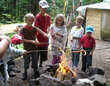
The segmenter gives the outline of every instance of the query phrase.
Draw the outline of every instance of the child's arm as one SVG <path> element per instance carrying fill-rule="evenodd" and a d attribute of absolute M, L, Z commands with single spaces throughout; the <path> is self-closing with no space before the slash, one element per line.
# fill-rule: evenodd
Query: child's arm
<path fill-rule="evenodd" d="M 63 34 L 62 36 L 61 34 L 57 32 L 56 35 L 61 37 L 62 38 L 63 38 Z"/>
<path fill-rule="evenodd" d="M 73 39 L 73 36 L 75 32 L 74 29 L 74 27 L 72 27 L 72 28 L 69 35 L 69 39 L 72 43 Z"/>
<path fill-rule="evenodd" d="M 37 43 L 37 44 L 41 43 L 39 42 L 37 36 L 35 40 Z"/>
<path fill-rule="evenodd" d="M 47 32 L 49 33 L 51 29 L 49 25 L 47 28 Z"/>
<path fill-rule="evenodd" d="M 69 22 L 65 25 L 66 28 L 71 25 L 69 24 L 72 24 L 72 22 Z"/>
<path fill-rule="evenodd" d="M 23 28 L 23 25 L 19 25 L 16 27 L 16 31 L 19 35 L 20 33 L 21 28 Z"/>
<path fill-rule="evenodd" d="M 5 52 L 9 44 L 9 41 L 6 39 L 4 39 L 0 41 L 0 49 L 1 47 L 0 52 L 0 59 L 1 59 Z"/>
<path fill-rule="evenodd" d="M 92 50 L 89 54 L 90 55 L 92 55 L 95 49 L 95 44 Z"/>
<path fill-rule="evenodd" d="M 53 40 L 55 36 L 55 32 L 53 27 L 51 26 L 50 30 L 49 31 L 50 35 L 52 38 Z"/>
<path fill-rule="evenodd" d="M 11 43 L 9 46 L 10 52 L 15 53 L 13 54 L 25 55 L 28 53 L 26 50 L 21 49 L 17 49 L 11 46 Z"/>
<path fill-rule="evenodd" d="M 79 41 L 79 42 L 76 47 L 79 49 L 81 46 L 82 43 L 83 45 L 83 35 L 80 40 Z"/>
<path fill-rule="evenodd" d="M 27 43 L 38 44 L 40 42 L 37 40 L 38 41 L 34 40 L 28 40 L 23 38 L 25 37 L 22 37 L 22 41 Z"/>
<path fill-rule="evenodd" d="M 48 34 L 44 32 L 40 29 L 39 28 L 34 26 L 39 33 L 43 35 L 43 36 L 48 38 Z"/>
<path fill-rule="evenodd" d="M 8 47 L 8 46 L 10 42 L 9 43 L 9 38 L 8 37 L 4 35 L 0 35 L 0 49 L 1 47 L 0 52 L 0 59 L 1 59 L 5 52 Z"/>

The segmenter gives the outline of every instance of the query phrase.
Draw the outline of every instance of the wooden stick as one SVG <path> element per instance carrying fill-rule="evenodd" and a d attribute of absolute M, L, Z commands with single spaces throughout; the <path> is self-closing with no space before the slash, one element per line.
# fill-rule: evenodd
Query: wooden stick
<path fill-rule="evenodd" d="M 47 42 L 39 42 L 41 43 L 37 43 L 40 44 L 50 44 Z"/>
<path fill-rule="evenodd" d="M 61 68 L 58 68 L 56 72 L 54 77 L 57 78 L 58 72 Z"/>
<path fill-rule="evenodd" d="M 60 48 L 59 48 L 64 55 L 66 53 Z"/>
<path fill-rule="evenodd" d="M 84 56 L 88 53 L 84 50 L 80 50 L 78 51 L 72 51 L 72 53 L 77 53 L 84 52 Z"/>
<path fill-rule="evenodd" d="M 48 51 L 52 51 L 50 50 L 34 50 L 32 51 L 28 51 L 28 53 L 35 52 L 39 52 Z"/>

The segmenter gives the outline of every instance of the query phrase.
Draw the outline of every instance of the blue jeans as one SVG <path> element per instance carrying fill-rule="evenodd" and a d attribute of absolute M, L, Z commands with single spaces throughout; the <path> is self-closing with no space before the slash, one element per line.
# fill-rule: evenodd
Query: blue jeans
<path fill-rule="evenodd" d="M 76 66 L 77 68 L 79 61 L 79 57 L 80 53 L 71 53 L 72 61 L 72 67 Z M 73 50 L 72 48 L 71 52 L 73 51 L 77 51 L 75 50 Z"/>

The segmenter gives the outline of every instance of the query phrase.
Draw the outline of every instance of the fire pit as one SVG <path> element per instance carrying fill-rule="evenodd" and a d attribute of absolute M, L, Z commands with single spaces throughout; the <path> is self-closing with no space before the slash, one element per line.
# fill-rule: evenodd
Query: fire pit
<path fill-rule="evenodd" d="M 61 81 L 64 80 L 70 80 L 76 78 L 76 74 L 71 68 L 70 66 L 69 68 L 69 62 L 68 62 L 64 52 L 61 48 L 60 50 L 64 53 L 63 54 L 61 57 L 61 63 L 59 63 L 59 68 L 56 70 L 55 77 L 56 78 Z"/>
<path fill-rule="evenodd" d="M 61 57 L 61 63 L 53 65 L 48 65 L 45 67 L 43 67 L 39 68 L 39 71 L 40 77 L 36 79 L 31 79 L 30 82 L 30 86 L 106 86 L 106 79 L 104 75 L 104 71 L 100 68 L 96 67 L 89 67 L 88 71 L 86 72 L 86 76 L 80 71 L 76 71 L 78 72 L 73 71 L 69 65 L 70 63 L 68 62 L 66 57 L 64 51 L 60 50 L 64 53 L 63 54 Z"/>

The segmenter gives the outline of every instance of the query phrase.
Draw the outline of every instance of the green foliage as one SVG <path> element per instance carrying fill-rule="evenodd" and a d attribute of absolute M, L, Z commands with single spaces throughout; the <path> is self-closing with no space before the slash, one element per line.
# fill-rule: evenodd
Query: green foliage
<path fill-rule="evenodd" d="M 0 22 L 4 24 L 8 24 L 12 23 L 11 15 L 9 14 L 5 14 L 3 13 L 0 17 Z"/>
<path fill-rule="evenodd" d="M 57 14 L 61 14 L 63 10 L 63 8 L 64 0 L 52 0 L 54 1 L 50 0 L 52 1 L 48 1 L 50 7 L 47 9 L 47 13 L 51 16 L 51 21 L 53 22 L 55 17 Z M 61 3 L 62 3 L 62 4 L 61 5 Z"/>
<path fill-rule="evenodd" d="M 52 0 L 50 1 L 49 2 L 49 6 L 50 6 L 47 11 L 47 12 L 51 17 L 51 21 L 53 22 L 56 15 L 59 14 L 63 14 L 64 6 L 64 4 L 65 0 Z M 65 12 L 66 17 L 68 15 L 70 10 L 69 10 L 71 6 L 71 0 L 68 0 L 68 5 L 66 5 Z"/>
<path fill-rule="evenodd" d="M 36 13 L 36 9 L 38 8 L 38 4 L 37 6 L 39 0 L 1 0 L 0 3 L 0 23 L 6 24 L 9 23 L 14 23 L 23 22 L 24 20 L 24 16 L 25 14 L 30 12 L 34 14 Z"/>
<path fill-rule="evenodd" d="M 90 1 L 84 0 L 84 5 L 92 4 L 102 2 L 104 0 L 88 0 Z"/>
<path fill-rule="evenodd" d="M 6 35 L 11 39 L 14 34 L 17 34 L 15 32 L 13 33 L 7 33 Z"/>
<path fill-rule="evenodd" d="M 40 0 L 1 0 L 0 3 L 0 23 L 6 24 L 8 23 L 12 23 L 23 22 L 24 20 L 24 16 L 25 14 L 30 12 L 34 14 L 35 15 L 39 12 L 38 8 L 38 4 Z M 60 13 L 63 13 L 64 5 L 65 0 L 47 0 L 49 4 L 50 7 L 48 8 L 47 13 L 51 16 L 51 20 L 53 21 L 56 15 Z M 70 12 L 70 9 L 72 12 L 71 6 L 72 8 L 72 2 L 73 0 L 68 0 L 68 5 L 66 5 L 65 14 L 66 18 L 67 16 Z M 75 16 L 77 16 L 76 8 L 80 6 L 81 5 L 80 0 L 74 0 L 75 5 L 74 8 L 74 12 L 75 10 L 74 17 L 73 15 L 72 20 L 76 19 L 75 18 Z M 103 0 L 83 0 L 83 4 L 85 5 L 95 3 L 101 2 Z"/>

